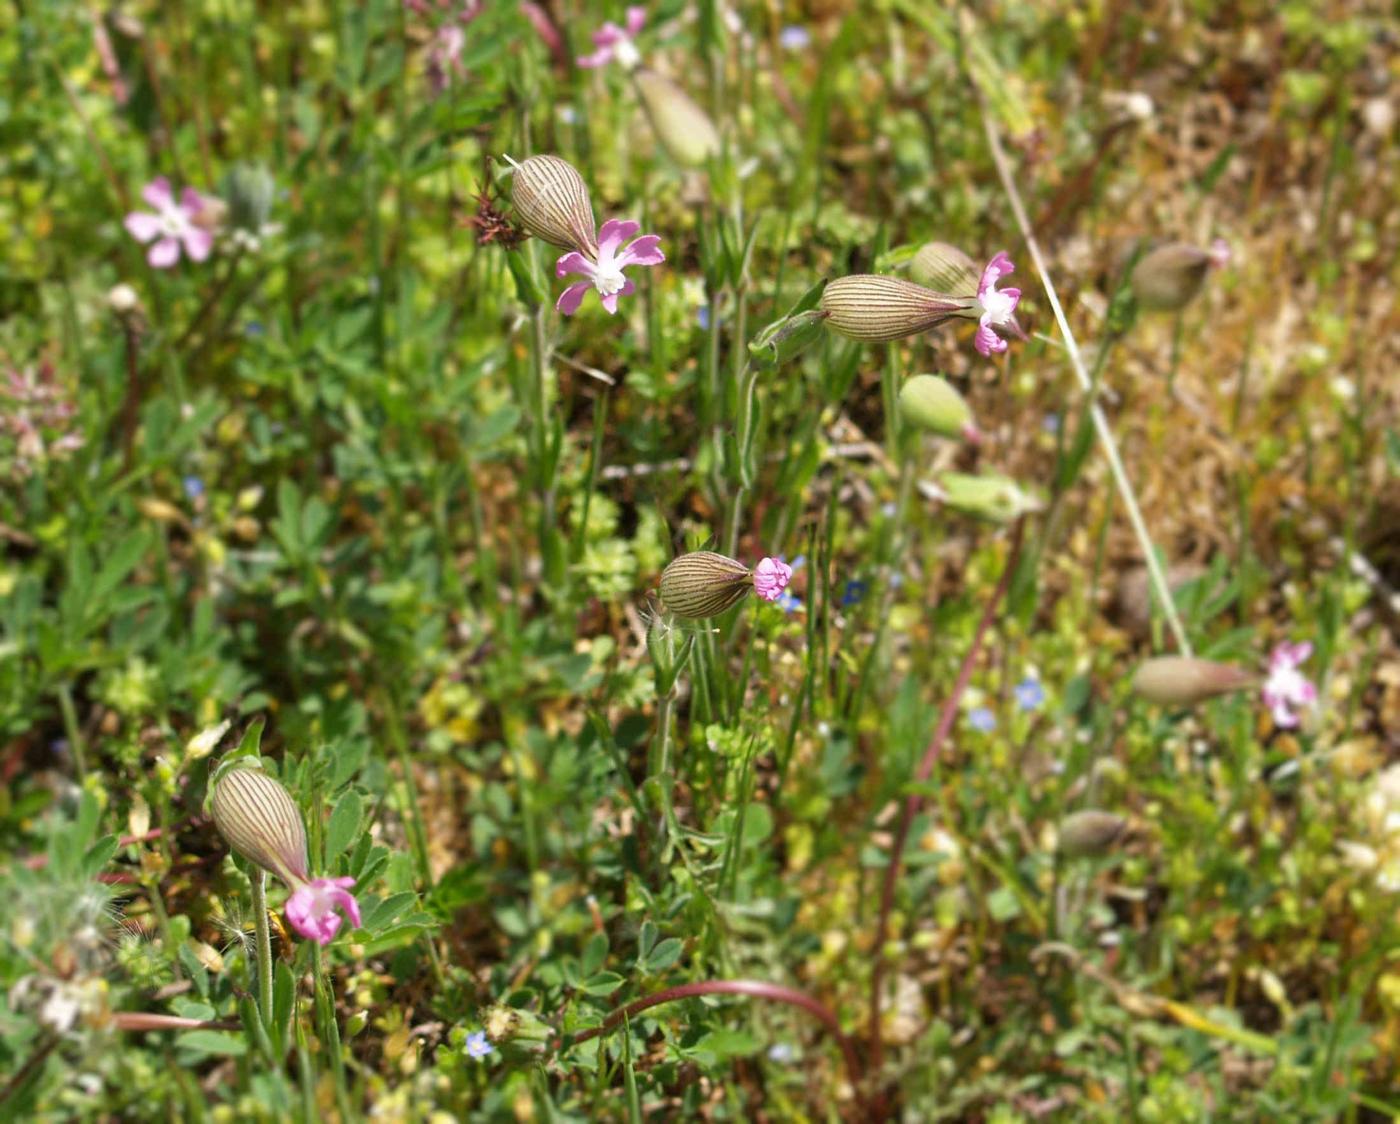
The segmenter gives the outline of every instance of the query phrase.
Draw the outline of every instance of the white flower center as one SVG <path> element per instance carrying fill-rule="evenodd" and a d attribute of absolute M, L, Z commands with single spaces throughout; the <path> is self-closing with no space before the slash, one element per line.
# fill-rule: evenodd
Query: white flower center
<path fill-rule="evenodd" d="M 595 287 L 601 296 L 610 296 L 620 292 L 625 287 L 626 279 L 621 269 L 610 260 L 605 262 L 599 262 L 597 271 L 593 279 Z"/>
<path fill-rule="evenodd" d="M 622 37 L 613 48 L 616 61 L 626 70 L 630 71 L 636 68 L 641 60 L 640 54 L 630 38 Z"/>
<path fill-rule="evenodd" d="M 984 312 L 983 321 L 994 326 L 1003 326 L 1009 323 L 1016 305 L 1014 299 L 990 287 L 981 297 L 981 302 Z"/>
<path fill-rule="evenodd" d="M 159 217 L 162 236 L 170 238 L 179 237 L 190 228 L 190 224 L 183 210 L 174 206 L 168 206 L 160 208 Z"/>

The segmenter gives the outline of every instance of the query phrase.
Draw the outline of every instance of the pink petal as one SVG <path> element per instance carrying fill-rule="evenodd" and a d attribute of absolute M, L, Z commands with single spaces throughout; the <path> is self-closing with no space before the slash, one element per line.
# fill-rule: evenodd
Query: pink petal
<path fill-rule="evenodd" d="M 646 19 L 646 7 L 640 6 L 629 6 L 626 13 L 626 32 L 629 37 L 635 38 L 644 26 Z"/>
<path fill-rule="evenodd" d="M 975 349 L 988 358 L 995 353 L 1000 353 L 1007 350 L 1008 344 L 996 334 L 988 324 L 980 324 L 974 340 Z"/>
<path fill-rule="evenodd" d="M 979 298 L 989 289 L 994 288 L 1000 278 L 1013 272 L 1015 268 L 1005 250 L 997 253 L 984 269 L 979 285 L 978 294 Z"/>
<path fill-rule="evenodd" d="M 625 290 L 600 296 L 601 304 L 610 315 L 616 314 L 618 301 L 619 297 L 625 293 Z"/>
<path fill-rule="evenodd" d="M 577 312 L 585 295 L 592 286 L 589 281 L 581 281 L 570 285 L 562 292 L 556 303 L 556 310 L 564 315 L 572 315 Z"/>
<path fill-rule="evenodd" d="M 614 56 L 613 48 L 608 47 L 599 49 L 591 54 L 577 57 L 576 64 L 579 68 L 586 69 L 601 68 L 611 62 Z"/>
<path fill-rule="evenodd" d="M 595 46 L 601 48 L 612 47 L 627 37 L 626 31 L 611 21 L 606 21 L 599 29 L 593 33 L 592 38 Z"/>
<path fill-rule="evenodd" d="M 606 254 L 610 256 L 616 253 L 617 247 L 638 233 L 640 225 L 637 221 L 609 219 L 597 232 L 600 256 Z"/>
<path fill-rule="evenodd" d="M 158 236 L 161 228 L 160 220 L 158 216 L 148 212 L 132 212 L 125 217 L 124 224 L 127 231 L 137 240 L 143 243 L 150 242 Z"/>
<path fill-rule="evenodd" d="M 154 243 L 148 252 L 147 259 L 149 264 L 155 268 L 169 268 L 179 260 L 180 244 L 175 238 L 165 237 Z"/>
<path fill-rule="evenodd" d="M 790 565 L 775 557 L 764 557 L 754 570 L 754 590 L 760 598 L 767 601 L 776 601 L 791 580 L 793 570 Z"/>
<path fill-rule="evenodd" d="M 181 191 L 180 202 L 188 217 L 195 218 L 207 205 L 207 198 L 191 187 L 186 187 Z"/>
<path fill-rule="evenodd" d="M 201 262 L 208 257 L 212 249 L 214 239 L 212 233 L 199 227 L 191 227 L 181 235 L 185 251 L 192 261 Z"/>
<path fill-rule="evenodd" d="M 620 267 L 633 264 L 647 266 L 659 264 L 666 260 L 664 254 L 659 248 L 659 235 L 643 235 L 630 243 L 616 262 Z"/>
<path fill-rule="evenodd" d="M 162 176 L 156 178 L 144 187 L 141 194 L 143 199 L 151 206 L 160 209 L 172 206 L 174 202 L 169 182 L 166 177 Z"/>
<path fill-rule="evenodd" d="M 596 276 L 597 269 L 593 262 L 577 251 L 571 251 L 562 255 L 556 262 L 556 276 L 561 278 L 572 273 L 581 274 L 590 278 Z"/>

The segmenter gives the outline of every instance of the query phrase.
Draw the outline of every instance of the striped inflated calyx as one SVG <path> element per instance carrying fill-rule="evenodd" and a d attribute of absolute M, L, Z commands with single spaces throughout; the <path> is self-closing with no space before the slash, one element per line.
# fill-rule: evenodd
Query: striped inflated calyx
<path fill-rule="evenodd" d="M 227 770 L 217 779 L 211 803 L 213 819 L 221 835 L 241 856 L 292 884 L 308 880 L 307 842 L 305 828 L 300 812 L 285 787 L 259 769 L 235 767 Z"/>
<path fill-rule="evenodd" d="M 869 342 L 888 342 L 920 334 L 955 316 L 968 314 L 976 298 L 958 298 L 935 292 L 901 278 L 880 275 L 860 274 L 837 278 L 826 287 L 820 302 L 820 308 L 829 313 L 828 326 L 853 339 Z"/>
<path fill-rule="evenodd" d="M 596 256 L 597 249 L 594 218 L 590 196 L 582 175 L 566 161 L 551 154 L 531 157 L 515 165 L 512 189 L 512 200 L 515 217 L 530 234 L 561 248 L 578 250 L 586 255 Z"/>
<path fill-rule="evenodd" d="M 978 291 L 979 278 L 976 266 L 968 255 L 956 247 L 943 242 L 930 242 L 920 248 L 910 263 L 909 272 L 912 280 L 939 292 L 957 295 L 973 295 Z"/>
<path fill-rule="evenodd" d="M 672 561 L 662 573 L 659 589 L 663 604 L 670 613 L 684 619 L 703 619 L 718 615 L 743 599 L 753 587 L 752 572 L 741 563 L 724 555 L 708 551 L 697 551 L 681 555 Z"/>

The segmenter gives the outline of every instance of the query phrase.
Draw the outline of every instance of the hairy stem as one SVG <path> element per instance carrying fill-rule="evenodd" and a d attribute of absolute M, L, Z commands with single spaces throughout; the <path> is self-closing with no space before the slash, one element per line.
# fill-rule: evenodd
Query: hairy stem
<path fill-rule="evenodd" d="M 252 895 L 255 918 L 255 935 L 257 966 L 257 991 L 259 1011 L 265 1027 L 270 1029 L 274 1024 L 273 995 L 272 956 L 266 896 L 267 873 L 259 869 L 252 878 Z"/>

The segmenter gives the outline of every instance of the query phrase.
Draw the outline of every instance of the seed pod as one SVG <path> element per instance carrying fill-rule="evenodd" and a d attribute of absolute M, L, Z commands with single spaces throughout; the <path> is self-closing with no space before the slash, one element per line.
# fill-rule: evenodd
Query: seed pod
<path fill-rule="evenodd" d="M 941 436 L 978 442 L 982 438 L 973 420 L 970 408 L 955 388 L 943 378 L 922 373 L 906 381 L 898 396 L 898 405 L 901 417 L 907 421 Z"/>
<path fill-rule="evenodd" d="M 683 619 L 704 619 L 718 615 L 742 600 L 754 586 L 751 571 L 739 562 L 718 553 L 707 551 L 697 551 L 680 555 L 665 568 L 660 579 L 659 590 L 662 601 L 669 612 Z"/>
<path fill-rule="evenodd" d="M 1171 243 L 1150 251 L 1138 261 L 1131 274 L 1131 286 L 1140 306 L 1146 310 L 1177 311 L 1185 307 L 1200 291 L 1209 268 L 1214 258 L 1209 251 L 1184 243 Z"/>
<path fill-rule="evenodd" d="M 1103 855 L 1121 839 L 1127 828 L 1127 820 L 1113 813 L 1096 809 L 1086 809 L 1067 816 L 1060 825 L 1058 835 L 1058 849 L 1064 855 L 1070 857 L 1083 857 Z"/>
<path fill-rule="evenodd" d="M 586 255 L 597 255 L 595 222 L 588 188 L 579 172 L 565 160 L 553 155 L 538 155 L 516 164 L 511 192 L 514 212 L 520 223 L 529 233 L 561 248 L 578 250 Z"/>
<path fill-rule="evenodd" d="M 211 802 L 212 815 L 218 831 L 240 855 L 279 877 L 289 885 L 309 879 L 305 827 L 299 811 L 285 787 L 259 769 L 236 766 L 225 771 L 217 780 Z"/>
<path fill-rule="evenodd" d="M 1135 694 L 1152 703 L 1169 706 L 1192 706 L 1210 698 L 1250 687 L 1257 681 L 1253 673 L 1236 665 L 1220 663 L 1203 659 L 1177 656 L 1150 658 L 1138 668 L 1133 677 L 1132 688 Z"/>
<path fill-rule="evenodd" d="M 835 279 L 825 288 L 819 307 L 830 314 L 827 322 L 831 328 L 853 339 L 869 342 L 888 342 L 920 334 L 955 316 L 968 313 L 976 298 L 957 298 L 938 293 L 900 278 L 869 274 L 858 274 Z"/>
<path fill-rule="evenodd" d="M 681 165 L 695 167 L 703 165 L 710 157 L 718 155 L 721 149 L 721 139 L 715 126 L 706 113 L 675 83 L 649 70 L 638 69 L 633 74 L 640 101 L 655 134 L 666 151 Z"/>
<path fill-rule="evenodd" d="M 940 242 L 930 242 L 920 248 L 910 263 L 909 269 L 910 277 L 917 283 L 942 293 L 961 295 L 974 295 L 978 291 L 979 277 L 975 264 L 969 256 L 955 246 Z"/>
<path fill-rule="evenodd" d="M 977 476 L 949 472 L 942 475 L 938 480 L 945 506 L 982 520 L 999 523 L 1008 523 L 1029 512 L 1040 510 L 1040 502 L 1023 491 L 1015 481 L 1001 475 Z"/>

